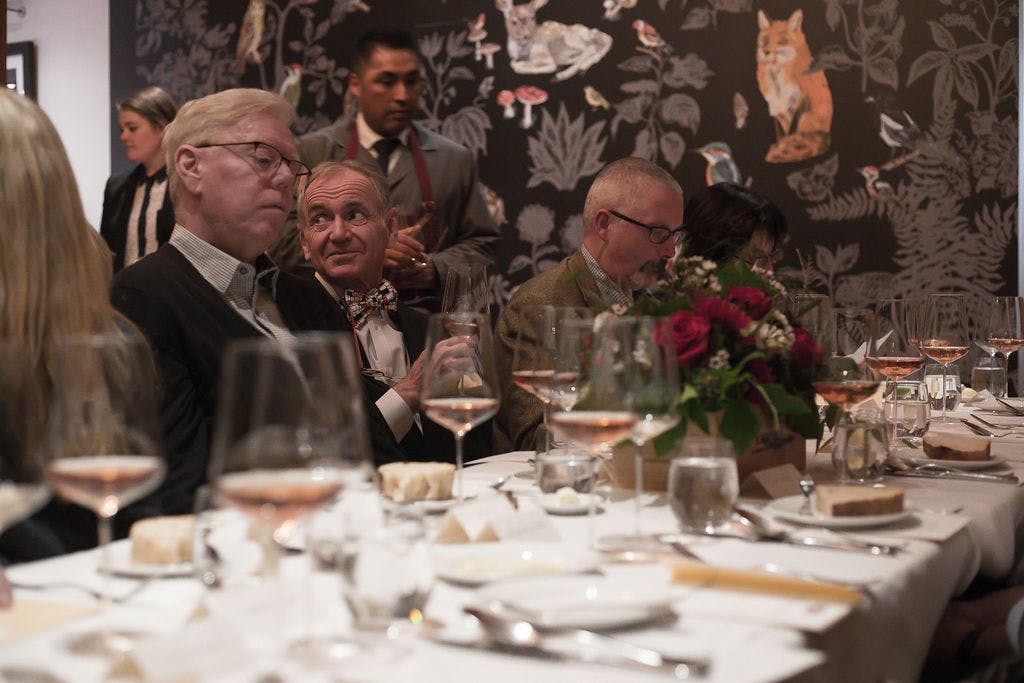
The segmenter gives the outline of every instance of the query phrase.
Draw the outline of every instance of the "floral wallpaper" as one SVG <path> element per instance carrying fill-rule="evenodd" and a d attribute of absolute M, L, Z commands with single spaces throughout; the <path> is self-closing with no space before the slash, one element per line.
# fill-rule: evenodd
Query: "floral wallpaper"
<path fill-rule="evenodd" d="M 424 61 L 423 123 L 466 145 L 476 154 L 490 206 L 504 233 L 503 251 L 491 278 L 496 301 L 576 248 L 582 237 L 581 209 L 589 183 L 604 163 L 629 154 L 653 159 L 675 174 L 688 196 L 710 181 L 729 180 L 750 185 L 773 198 L 788 216 L 792 230 L 783 266 L 842 305 L 862 305 L 881 295 L 948 289 L 979 295 L 1016 292 L 1018 2 L 999 0 L 479 0 L 111 0 L 113 101 L 149 84 L 161 85 L 181 101 L 240 84 L 280 91 L 298 104 L 297 134 L 327 125 L 346 109 L 347 66 L 354 38 L 375 24 L 401 25 L 416 32 Z M 113 167 L 127 164 L 114 136 Z"/>

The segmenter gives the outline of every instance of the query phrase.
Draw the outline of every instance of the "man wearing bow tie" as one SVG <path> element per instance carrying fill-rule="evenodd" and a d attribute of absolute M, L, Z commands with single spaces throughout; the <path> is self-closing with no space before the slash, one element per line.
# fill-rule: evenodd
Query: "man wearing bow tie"
<path fill-rule="evenodd" d="M 417 310 L 397 303 L 399 295 L 393 284 L 382 276 L 387 248 L 395 242 L 399 211 L 389 206 L 386 182 L 380 170 L 356 160 L 322 163 L 313 172 L 298 206 L 298 238 L 304 253 L 315 270 L 315 276 L 325 293 L 318 301 L 308 302 L 304 323 L 313 328 L 351 332 L 356 353 L 365 378 L 374 454 L 377 464 L 395 460 L 443 460 L 452 458 L 454 443 L 450 433 L 418 413 L 426 326 L 426 317 Z M 467 459 L 490 454 L 489 430 L 474 430 L 466 442 Z"/>

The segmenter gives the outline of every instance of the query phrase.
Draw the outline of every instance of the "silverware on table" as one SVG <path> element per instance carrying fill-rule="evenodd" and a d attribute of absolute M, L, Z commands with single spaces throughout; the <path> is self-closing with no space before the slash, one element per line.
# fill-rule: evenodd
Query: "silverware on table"
<path fill-rule="evenodd" d="M 759 540 L 775 541 L 796 545 L 816 547 L 830 549 L 863 552 L 874 555 L 892 556 L 901 551 L 904 546 L 869 542 L 852 538 L 844 535 L 836 534 L 837 538 L 833 539 L 807 535 L 787 529 L 752 510 L 736 507 L 738 521 L 753 532 Z"/>
<path fill-rule="evenodd" d="M 981 425 L 971 423 L 965 420 L 960 420 L 972 428 L 972 431 L 981 435 L 998 438 L 1013 435 L 1024 435 L 1024 430 L 1022 430 L 1011 428 L 998 428 L 999 433 L 992 429 Z"/>
<path fill-rule="evenodd" d="M 886 463 L 885 473 L 889 476 L 955 480 L 974 481 L 1019 485 L 1020 481 L 1015 473 L 996 474 L 979 472 L 957 470 L 933 465 L 912 467 L 902 463 L 898 464 L 891 460 Z"/>
<path fill-rule="evenodd" d="M 1024 416 L 1024 409 L 1021 408 L 1004 400 L 1004 399 L 998 397 L 994 397 L 996 402 L 997 402 L 1011 412 L 1016 415 L 1020 416 Z"/>
<path fill-rule="evenodd" d="M 963 424 L 971 431 L 977 435 L 991 437 L 992 435 L 988 430 L 981 426 L 969 421 L 969 420 L 962 418 L 959 421 Z"/>

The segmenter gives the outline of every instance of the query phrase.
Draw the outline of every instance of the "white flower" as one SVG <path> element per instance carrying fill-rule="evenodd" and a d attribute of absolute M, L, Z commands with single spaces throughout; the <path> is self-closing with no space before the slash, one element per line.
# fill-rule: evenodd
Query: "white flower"
<path fill-rule="evenodd" d="M 708 367 L 714 370 L 723 369 L 727 370 L 731 367 L 729 360 L 729 354 L 725 349 L 721 349 L 712 355 L 708 361 Z"/>

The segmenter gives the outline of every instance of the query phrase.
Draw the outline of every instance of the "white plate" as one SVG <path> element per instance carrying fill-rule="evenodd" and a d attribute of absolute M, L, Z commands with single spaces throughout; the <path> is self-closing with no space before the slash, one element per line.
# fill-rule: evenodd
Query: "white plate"
<path fill-rule="evenodd" d="M 978 461 L 962 460 L 931 459 L 914 455 L 923 452 L 915 449 L 898 449 L 893 454 L 916 466 L 927 464 L 931 464 L 958 469 L 966 471 L 981 470 L 992 468 L 1004 464 L 1005 460 L 999 457 L 991 457 L 987 460 Z"/>
<path fill-rule="evenodd" d="M 637 582 L 625 577 L 564 576 L 515 579 L 494 583 L 483 589 L 478 606 L 504 616 L 522 618 L 539 627 L 552 629 L 570 628 L 612 629 L 635 625 L 671 615 L 671 598 L 667 580 Z"/>
<path fill-rule="evenodd" d="M 416 501 L 408 503 L 402 503 L 396 502 L 384 496 L 383 501 L 384 506 L 393 510 L 407 509 L 420 514 L 437 514 L 445 512 L 460 502 L 460 500 L 453 498 L 441 500 L 430 500 Z M 467 493 L 462 501 L 467 501 L 476 497 L 476 493 Z"/>
<path fill-rule="evenodd" d="M 602 497 L 595 494 L 578 494 L 578 501 L 570 504 L 560 503 L 558 493 L 550 493 L 541 495 L 540 502 L 544 510 L 550 514 L 561 515 L 583 515 L 588 514 L 592 500 L 596 511 L 600 508 Z"/>
<path fill-rule="evenodd" d="M 796 523 L 834 529 L 848 529 L 883 526 L 907 519 L 912 513 L 908 510 L 887 514 L 831 517 L 818 514 L 812 510 L 809 514 L 802 511 L 805 501 L 804 496 L 799 495 L 781 498 L 768 503 L 765 509 L 773 513 L 777 518 Z"/>
<path fill-rule="evenodd" d="M 193 575 L 194 569 L 191 562 L 164 564 L 147 564 L 133 562 L 131 558 L 131 548 L 129 542 L 111 544 L 109 563 L 100 568 L 101 573 L 105 573 L 115 576 L 138 578 L 159 578 L 188 577 Z"/>
<path fill-rule="evenodd" d="M 478 586 L 497 581 L 520 577 L 581 573 L 596 570 L 599 564 L 597 556 L 591 553 L 575 552 L 556 546 L 549 547 L 539 544 L 527 546 L 519 545 L 496 547 L 460 549 L 451 553 L 439 553 L 444 555 L 436 560 L 437 576 L 451 583 L 467 586 Z"/>

